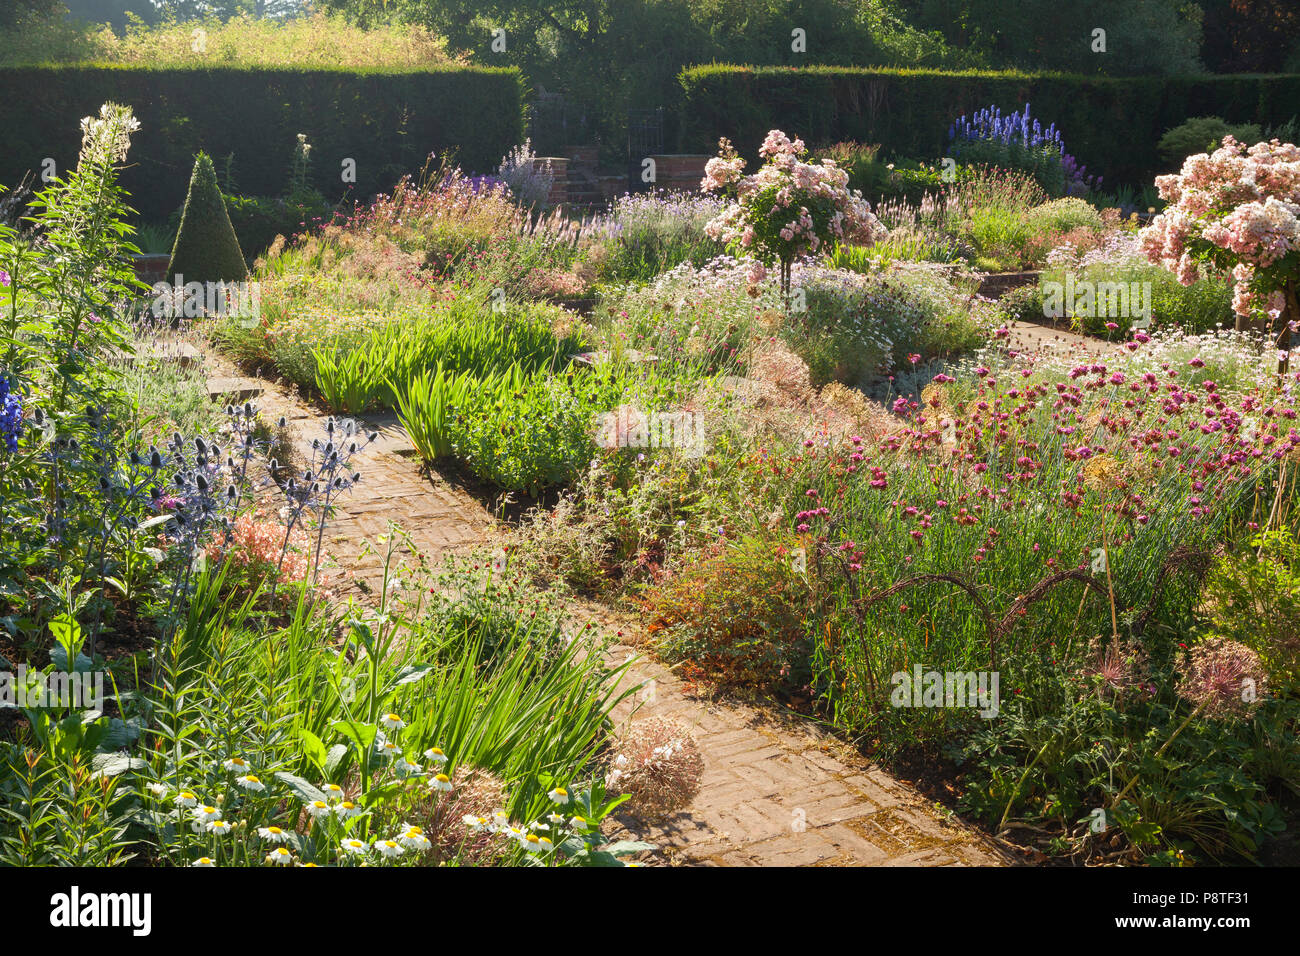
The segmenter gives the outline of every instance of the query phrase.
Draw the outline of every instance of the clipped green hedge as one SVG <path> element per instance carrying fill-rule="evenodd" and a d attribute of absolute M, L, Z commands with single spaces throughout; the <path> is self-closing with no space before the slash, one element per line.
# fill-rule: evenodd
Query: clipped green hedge
<path fill-rule="evenodd" d="M 246 195 L 280 195 L 284 190 L 298 133 L 306 133 L 311 144 L 311 184 L 333 202 L 349 192 L 362 198 L 390 190 L 403 173 L 420 171 L 430 153 L 455 149 L 457 160 L 468 170 L 487 171 L 524 136 L 524 83 L 517 69 L 444 66 L 421 71 L 386 69 L 369 71 L 217 68 L 147 68 L 95 65 L 0 68 L 0 183 L 15 185 L 28 169 L 39 175 L 45 158 L 53 158 L 60 174 L 76 162 L 80 141 L 79 121 L 108 100 L 130 104 L 141 123 L 122 182 L 145 221 L 163 221 L 183 203 L 195 154 L 202 150 L 219 159 L 234 151 L 239 190 Z M 343 160 L 356 160 L 356 184 L 343 182 Z"/>
<path fill-rule="evenodd" d="M 679 148 L 684 152 L 713 152 L 719 136 L 726 136 L 752 161 L 767 130 L 778 127 L 814 146 L 845 140 L 882 144 L 886 151 L 934 162 L 944 155 L 950 125 L 958 116 L 994 103 L 1007 111 L 1030 102 L 1032 115 L 1045 124 L 1055 122 L 1062 132 L 1067 150 L 1108 184 L 1148 184 L 1156 174 L 1169 171 L 1156 149 L 1162 134 L 1191 116 L 1219 115 L 1233 122 L 1280 124 L 1300 112 L 1300 75 L 1214 75 L 1179 77 L 1114 77 L 998 72 L 955 72 L 849 67 L 751 67 L 716 64 L 685 69 L 678 78 L 683 89 Z"/>

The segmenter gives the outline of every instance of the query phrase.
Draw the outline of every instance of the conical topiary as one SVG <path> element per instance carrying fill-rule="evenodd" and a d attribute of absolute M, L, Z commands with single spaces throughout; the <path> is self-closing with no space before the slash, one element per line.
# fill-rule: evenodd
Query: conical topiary
<path fill-rule="evenodd" d="M 185 283 L 232 282 L 247 279 L 248 269 L 219 190 L 212 161 L 206 153 L 200 152 L 196 157 L 188 192 L 168 269 L 169 281 L 174 282 L 178 273 Z"/>

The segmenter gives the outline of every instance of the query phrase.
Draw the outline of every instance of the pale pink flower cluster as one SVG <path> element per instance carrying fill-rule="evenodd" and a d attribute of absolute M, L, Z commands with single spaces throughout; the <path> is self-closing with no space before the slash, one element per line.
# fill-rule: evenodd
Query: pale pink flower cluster
<path fill-rule="evenodd" d="M 723 154 L 708 161 L 701 188 L 707 191 L 734 186 L 737 201 L 705 227 L 710 238 L 738 245 L 746 251 L 771 254 L 787 260 L 808 252 L 816 252 L 826 242 L 845 239 L 872 243 L 888 233 L 857 190 L 848 190 L 848 174 L 829 159 L 815 165 L 799 161 L 806 149 L 802 139 L 791 139 L 781 130 L 770 130 L 758 152 L 769 161 L 754 175 L 742 176 L 744 161 L 724 144 Z M 769 194 L 775 189 L 773 210 L 780 210 L 780 219 L 774 223 L 772 212 L 760 218 L 753 213 L 752 205 L 756 196 Z M 816 200 L 829 200 L 833 213 L 820 229 L 808 207 Z M 772 248 L 770 244 L 778 238 L 787 245 L 783 251 Z M 753 273 L 762 279 L 762 266 L 754 266 Z"/>
<path fill-rule="evenodd" d="M 214 545 L 207 549 L 208 557 L 213 560 L 227 559 L 232 567 L 251 571 L 256 577 L 268 579 L 274 576 L 284 543 L 284 527 L 277 522 L 261 519 L 245 514 L 236 519 L 231 529 L 228 546 L 220 534 Z M 288 585 L 302 581 L 309 571 L 305 537 L 300 534 L 292 541 L 280 567 L 279 583 Z"/>
<path fill-rule="evenodd" d="M 1140 247 L 1150 261 L 1162 264 L 1177 274 L 1179 281 L 1188 286 L 1199 277 L 1197 254 L 1208 254 L 1222 262 L 1225 257 L 1233 258 L 1234 312 L 1246 318 L 1260 308 L 1279 311 L 1285 307 L 1282 287 L 1290 277 L 1270 274 L 1269 270 L 1293 251 L 1300 249 L 1300 147 L 1276 140 L 1247 147 L 1229 136 L 1215 153 L 1193 155 L 1186 160 L 1180 173 L 1156 177 L 1157 189 L 1170 206 L 1139 234 Z"/>

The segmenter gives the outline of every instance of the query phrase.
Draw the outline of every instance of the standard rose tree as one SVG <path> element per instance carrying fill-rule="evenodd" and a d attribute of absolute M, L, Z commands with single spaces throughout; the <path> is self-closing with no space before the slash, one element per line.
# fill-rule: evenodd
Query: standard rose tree
<path fill-rule="evenodd" d="M 725 190 L 736 200 L 706 228 L 711 237 L 725 242 L 739 254 L 757 260 L 749 275 L 752 282 L 760 281 L 774 262 L 779 262 L 783 295 L 789 295 L 791 263 L 801 255 L 817 252 L 825 245 L 840 241 L 870 244 L 887 233 L 858 191 L 848 191 L 848 174 L 829 159 L 813 165 L 799 160 L 807 152 L 802 139 L 791 140 L 780 130 L 769 131 L 758 153 L 768 161 L 755 175 L 742 176 L 744 161 L 725 138 L 719 141 L 719 155 L 709 160 L 701 186 L 704 191 Z"/>
<path fill-rule="evenodd" d="M 1268 316 L 1267 328 L 1278 334 L 1281 373 L 1286 369 L 1292 330 L 1300 319 L 1300 147 L 1274 139 L 1248 147 L 1227 135 L 1218 151 L 1189 156 L 1180 173 L 1156 177 L 1157 189 L 1170 206 L 1139 234 L 1141 247 L 1150 260 L 1173 270 L 1185 286 L 1195 282 L 1204 263 L 1231 272 L 1236 286 L 1233 304 L 1239 331 L 1253 318 Z"/>

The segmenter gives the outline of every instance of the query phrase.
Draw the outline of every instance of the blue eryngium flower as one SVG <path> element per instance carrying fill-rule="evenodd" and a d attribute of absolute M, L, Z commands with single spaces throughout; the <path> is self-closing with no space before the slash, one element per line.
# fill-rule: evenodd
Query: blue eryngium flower
<path fill-rule="evenodd" d="M 7 377 L 0 375 L 0 439 L 11 453 L 17 450 L 18 438 L 22 432 L 23 413 L 21 400 L 11 392 L 11 386 Z"/>

